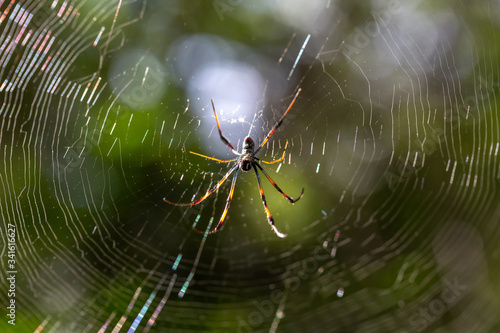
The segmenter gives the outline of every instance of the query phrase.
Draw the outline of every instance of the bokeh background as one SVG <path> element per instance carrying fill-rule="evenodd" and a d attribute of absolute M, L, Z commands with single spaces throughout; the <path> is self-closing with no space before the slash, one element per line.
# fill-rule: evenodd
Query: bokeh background
<path fill-rule="evenodd" d="M 499 330 L 499 164 L 500 134 L 498 106 L 499 87 L 500 5 L 495 1 L 258 1 L 224 0 L 202 1 L 0 1 L 0 215 L 2 332 L 494 332 Z M 261 176 L 269 207 L 278 228 L 289 236 L 279 239 L 268 225 L 254 174 L 240 172 L 224 229 L 217 234 L 205 234 L 218 223 L 229 193 L 231 178 L 204 202 L 192 207 L 176 207 L 162 200 L 187 203 L 203 195 L 224 176 L 230 166 L 189 154 L 189 150 L 224 160 L 235 157 L 219 138 L 210 100 L 214 100 L 223 133 L 239 152 L 245 135 L 260 143 L 289 106 L 297 98 L 282 125 L 257 155 L 266 160 L 278 159 L 287 145 L 283 163 L 262 166 L 284 191 L 295 198 L 304 187 L 304 197 L 292 206 Z M 15 327 L 6 307 L 15 300 Z"/>

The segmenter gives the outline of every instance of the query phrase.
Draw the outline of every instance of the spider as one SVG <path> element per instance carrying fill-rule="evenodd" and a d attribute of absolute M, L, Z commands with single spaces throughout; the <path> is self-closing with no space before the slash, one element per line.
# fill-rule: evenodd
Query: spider
<path fill-rule="evenodd" d="M 163 200 L 167 203 L 178 206 L 191 206 L 199 204 L 209 196 L 220 188 L 220 187 L 233 172 L 236 171 L 232 179 L 231 187 L 224 210 L 216 227 L 207 234 L 211 234 L 221 230 L 230 206 L 233 197 L 236 180 L 239 171 L 247 172 L 253 169 L 256 176 L 262 201 L 267 217 L 268 222 L 278 237 L 284 238 L 288 235 L 279 231 L 275 225 L 274 220 L 269 210 L 263 190 L 258 170 L 259 169 L 274 187 L 279 192 L 291 203 L 293 204 L 303 196 L 304 188 L 298 198 L 294 199 L 283 192 L 262 167 L 259 163 L 259 161 L 269 165 L 283 161 L 288 143 L 287 141 L 281 158 L 273 161 L 265 161 L 255 156 L 260 150 L 266 144 L 273 133 L 277 130 L 292 107 L 301 89 L 299 89 L 284 114 L 274 127 L 268 134 L 256 150 L 254 141 L 249 136 L 245 137 L 241 154 L 237 152 L 227 138 L 223 136 L 213 100 L 211 100 L 214 113 L 220 138 L 226 146 L 228 146 L 237 157 L 229 160 L 223 160 L 216 158 L 189 151 L 192 154 L 221 163 L 235 162 L 229 170 L 219 182 L 205 193 L 202 197 L 197 200 L 190 203 L 173 203 L 164 198 Z M 192 228 L 199 233 L 203 232 Z"/>

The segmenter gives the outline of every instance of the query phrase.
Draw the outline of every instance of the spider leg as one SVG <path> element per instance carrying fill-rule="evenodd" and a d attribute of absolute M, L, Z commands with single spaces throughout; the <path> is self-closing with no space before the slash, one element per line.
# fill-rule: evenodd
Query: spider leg
<path fill-rule="evenodd" d="M 189 153 L 202 157 L 208 159 L 216 161 L 222 163 L 227 163 L 233 161 L 237 160 L 235 159 L 227 160 L 223 160 L 212 157 L 211 157 L 201 154 L 195 152 L 189 151 Z"/>
<path fill-rule="evenodd" d="M 276 124 L 274 127 L 268 134 L 259 147 L 255 152 L 255 154 L 265 145 L 271 136 L 279 127 L 282 123 L 287 114 L 290 110 L 295 102 L 298 96 L 301 91 L 301 89 L 299 88 L 292 101 L 282 117 L 281 118 Z"/>
<path fill-rule="evenodd" d="M 277 163 L 283 161 L 287 147 L 288 143 L 288 141 L 286 141 L 285 147 L 283 151 L 283 153 L 280 159 L 271 161 L 266 161 L 261 159 L 255 158 L 256 159 L 264 163 L 268 164 L 272 164 Z"/>
<path fill-rule="evenodd" d="M 289 196 L 282 191 L 278 186 L 271 178 L 263 168 L 257 163 L 254 164 L 257 165 L 257 166 L 263 173 L 269 181 L 275 188 L 278 191 L 291 203 L 293 204 L 297 201 L 302 197 L 304 192 L 304 187 L 300 195 L 297 199 L 294 199 Z"/>
<path fill-rule="evenodd" d="M 207 198 L 207 197 L 220 188 L 220 187 L 234 170 L 238 168 L 238 164 L 236 162 L 235 164 L 225 175 L 214 187 L 206 192 L 206 194 L 199 199 L 190 203 L 175 203 L 171 202 L 164 198 L 163 201 L 170 204 L 178 206 L 192 206 L 200 203 Z"/>
<path fill-rule="evenodd" d="M 213 100 L 211 100 L 211 101 L 213 108 L 214 113 L 216 120 L 218 130 L 220 138 L 228 147 L 232 149 L 233 152 L 237 155 L 239 155 L 239 153 L 235 150 L 233 146 L 229 141 L 228 139 L 223 136 L 218 118 L 214 104 Z"/>
<path fill-rule="evenodd" d="M 233 177 L 230 192 L 228 196 L 224 210 L 218 223 L 214 230 L 208 233 L 214 233 L 220 231 L 226 218 L 229 207 L 232 200 L 237 177 L 239 169 L 236 169 L 236 171 Z"/>
<path fill-rule="evenodd" d="M 234 192 L 235 185 L 239 169 L 236 169 L 236 172 L 233 178 L 231 187 L 230 192 L 226 201 L 226 205 L 221 217 L 217 225 L 212 231 L 208 232 L 208 234 L 212 234 L 217 232 L 221 230 L 222 228 L 223 222 L 225 221 L 230 204 L 231 203 Z M 193 227 L 194 231 L 200 234 L 204 234 L 205 233 Z"/>
<path fill-rule="evenodd" d="M 256 167 L 254 165 L 258 163 L 253 163 L 253 165 L 252 165 L 256 175 L 259 187 L 259 189 L 263 205 L 267 216 L 268 222 L 273 230 L 276 234 L 277 236 L 281 238 L 285 238 L 288 234 L 281 233 L 277 228 L 275 225 L 274 220 L 269 210 L 265 197 L 258 172 Z"/>

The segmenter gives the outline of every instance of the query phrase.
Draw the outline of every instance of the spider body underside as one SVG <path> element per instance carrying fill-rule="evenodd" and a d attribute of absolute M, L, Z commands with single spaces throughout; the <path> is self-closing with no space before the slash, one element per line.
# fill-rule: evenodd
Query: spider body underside
<path fill-rule="evenodd" d="M 286 237 L 287 235 L 279 231 L 275 225 L 274 220 L 269 210 L 263 190 L 258 170 L 260 170 L 269 181 L 289 202 L 293 204 L 303 196 L 304 188 L 298 198 L 294 199 L 283 192 L 262 167 L 258 161 L 268 164 L 273 164 L 283 161 L 288 143 L 287 141 L 281 158 L 270 162 L 259 159 L 255 156 L 281 124 L 294 103 L 301 90 L 299 88 L 291 103 L 281 118 L 256 150 L 254 141 L 248 136 L 244 138 L 242 153 L 237 152 L 227 138 L 223 137 L 213 100 L 211 100 L 220 138 L 232 151 L 237 157 L 230 160 L 223 160 L 190 151 L 192 154 L 222 163 L 235 162 L 231 168 L 217 184 L 206 192 L 204 196 L 190 203 L 173 203 L 164 198 L 163 200 L 170 204 L 180 206 L 192 206 L 200 203 L 204 200 L 211 194 L 218 190 L 228 177 L 234 172 L 230 191 L 226 203 L 225 208 L 217 225 L 209 234 L 217 232 L 221 230 L 227 214 L 234 192 L 235 185 L 237 177 L 239 171 L 247 172 L 253 169 L 256 175 L 263 205 L 267 216 L 268 222 L 276 235 L 282 238 Z M 196 232 L 203 233 L 200 231 L 193 228 Z"/>
<path fill-rule="evenodd" d="M 244 172 L 250 171 L 252 167 L 253 163 L 255 163 L 254 152 L 254 144 L 253 140 L 249 137 L 244 138 L 244 147 L 241 155 L 238 160 L 239 160 L 239 168 Z"/>

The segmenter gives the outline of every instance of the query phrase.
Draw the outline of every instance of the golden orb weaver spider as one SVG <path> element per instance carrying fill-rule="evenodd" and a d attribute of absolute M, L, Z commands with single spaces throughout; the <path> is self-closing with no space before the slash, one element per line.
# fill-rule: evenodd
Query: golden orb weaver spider
<path fill-rule="evenodd" d="M 293 204 L 303 196 L 304 188 L 298 198 L 294 199 L 283 192 L 262 167 L 258 162 L 260 161 L 267 164 L 273 164 L 283 161 L 288 143 L 287 141 L 281 158 L 273 161 L 265 161 L 255 156 L 268 141 L 271 136 L 280 126 L 295 102 L 301 90 L 299 88 L 289 106 L 281 118 L 256 150 L 254 141 L 248 136 L 244 138 L 243 148 L 241 153 L 237 152 L 227 138 L 223 136 L 213 100 L 211 100 L 214 113 L 220 138 L 223 143 L 228 146 L 237 157 L 235 159 L 223 160 L 216 158 L 189 151 L 192 154 L 208 159 L 223 163 L 235 162 L 231 168 L 217 184 L 206 192 L 202 197 L 197 200 L 190 203 L 174 203 L 164 198 L 163 200 L 167 203 L 178 206 L 191 206 L 199 204 L 209 196 L 220 188 L 220 187 L 233 172 L 236 171 L 233 177 L 231 186 L 224 210 L 216 227 L 211 231 L 207 233 L 211 234 L 220 231 L 226 218 L 233 195 L 237 177 L 239 171 L 246 172 L 253 168 L 257 179 L 261 198 L 267 217 L 268 222 L 276 235 L 283 238 L 288 235 L 279 231 L 275 225 L 274 220 L 269 210 L 263 190 L 258 170 L 259 169 L 269 181 L 289 202 Z M 192 228 L 199 233 L 203 233 L 195 228 Z"/>

